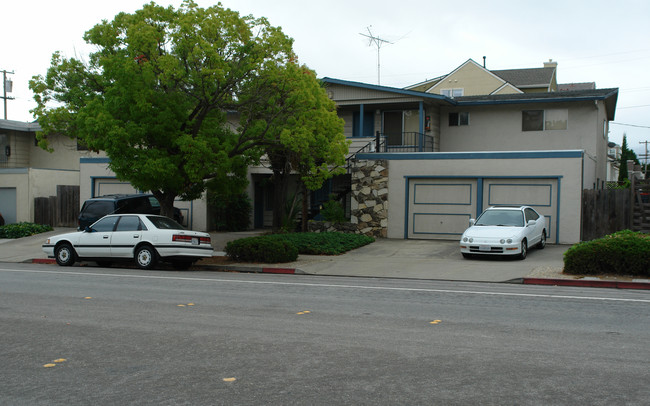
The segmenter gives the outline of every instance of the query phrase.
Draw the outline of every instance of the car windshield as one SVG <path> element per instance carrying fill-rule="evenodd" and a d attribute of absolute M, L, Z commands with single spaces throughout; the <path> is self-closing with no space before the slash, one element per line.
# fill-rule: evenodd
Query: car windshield
<path fill-rule="evenodd" d="M 179 224 L 175 221 L 167 217 L 161 216 L 147 216 L 147 219 L 151 221 L 156 228 L 160 229 L 183 230 L 184 228 Z"/>
<path fill-rule="evenodd" d="M 520 210 L 487 210 L 479 217 L 475 223 L 476 226 L 500 226 L 523 227 L 524 223 L 523 214 Z"/>

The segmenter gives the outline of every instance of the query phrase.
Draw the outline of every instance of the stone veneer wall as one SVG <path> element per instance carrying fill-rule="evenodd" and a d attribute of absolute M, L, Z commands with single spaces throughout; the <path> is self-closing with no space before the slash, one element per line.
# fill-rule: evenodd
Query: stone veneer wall
<path fill-rule="evenodd" d="M 351 188 L 352 192 L 351 203 L 351 218 L 349 223 L 309 222 L 309 230 L 316 232 L 334 231 L 363 234 L 375 237 L 387 238 L 388 209 L 388 162 L 384 160 L 376 160 L 358 161 L 354 160 L 351 166 Z"/>

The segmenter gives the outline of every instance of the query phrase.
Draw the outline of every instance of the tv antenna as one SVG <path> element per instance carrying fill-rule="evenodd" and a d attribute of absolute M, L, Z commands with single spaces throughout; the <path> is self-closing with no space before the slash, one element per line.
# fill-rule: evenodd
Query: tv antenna
<path fill-rule="evenodd" d="M 380 51 L 381 47 L 385 44 L 393 44 L 390 41 L 380 38 L 372 33 L 370 28 L 373 26 L 368 26 L 367 28 L 368 34 L 361 33 L 359 34 L 369 39 L 368 47 L 374 44 L 377 48 L 377 65 L 378 85 L 380 85 Z"/>

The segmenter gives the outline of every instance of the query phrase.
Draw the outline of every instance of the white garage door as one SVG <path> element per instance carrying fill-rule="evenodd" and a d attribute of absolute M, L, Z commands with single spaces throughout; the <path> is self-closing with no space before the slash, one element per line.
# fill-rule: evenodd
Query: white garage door
<path fill-rule="evenodd" d="M 442 239 L 453 240 L 459 238 L 467 227 L 470 218 L 476 218 L 485 208 L 496 205 L 530 205 L 546 217 L 549 242 L 556 240 L 556 224 L 558 212 L 558 180 L 554 178 L 489 178 L 477 177 L 456 179 L 442 178 L 412 178 L 408 180 L 407 237 L 415 239 Z"/>
<path fill-rule="evenodd" d="M 547 224 L 547 234 L 549 242 L 555 241 L 556 237 L 555 223 L 557 219 L 558 210 L 557 203 L 558 183 L 557 179 L 485 179 L 483 189 L 483 208 L 496 205 L 528 205 L 532 207 L 541 214 L 545 216 Z"/>
<path fill-rule="evenodd" d="M 4 219 L 5 224 L 12 224 L 17 222 L 17 207 L 16 192 L 16 188 L 0 188 L 0 213 Z"/>
<path fill-rule="evenodd" d="M 408 238 L 427 239 L 457 239 L 467 227 L 469 219 L 475 217 L 477 200 L 477 179 L 411 179 L 409 183 L 408 232 Z"/>

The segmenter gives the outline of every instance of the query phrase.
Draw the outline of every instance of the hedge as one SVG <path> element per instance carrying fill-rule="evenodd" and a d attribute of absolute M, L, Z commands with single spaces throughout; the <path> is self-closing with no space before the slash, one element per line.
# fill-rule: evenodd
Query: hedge
<path fill-rule="evenodd" d="M 225 248 L 226 255 L 237 261 L 272 263 L 285 262 L 291 262 L 297 259 L 298 254 L 325 255 L 337 255 L 373 242 L 374 238 L 365 235 L 330 232 L 324 233 L 297 233 L 275 234 L 256 237 L 249 237 L 229 242 Z"/>
<path fill-rule="evenodd" d="M 611 234 L 599 239 L 576 244 L 564 253 L 564 272 L 570 274 L 588 275 L 611 274 L 637 276 L 650 277 L 650 235 L 628 230 L 624 230 Z"/>
<path fill-rule="evenodd" d="M 53 230 L 52 226 L 23 222 L 17 223 L 0 226 L 0 238 L 4 238 L 13 239 L 25 237 Z"/>

